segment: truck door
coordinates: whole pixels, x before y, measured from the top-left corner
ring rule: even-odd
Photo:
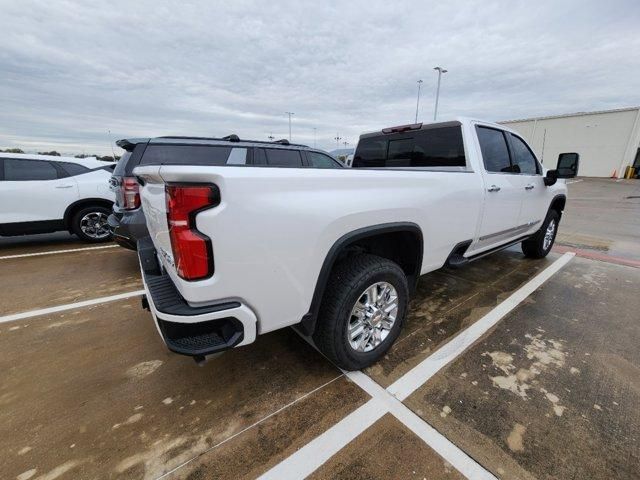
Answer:
[[[507,133],[510,145],[513,168],[518,171],[523,195],[518,225],[528,226],[527,231],[534,231],[539,228],[546,215],[548,207],[548,202],[547,193],[542,174],[542,169],[528,145],[519,137],[511,133]]]
[[[506,243],[510,240],[516,238],[521,234],[518,222],[524,190],[521,177],[514,173],[509,154],[508,140],[505,132],[499,129],[477,125],[476,129],[478,141],[483,159],[484,199],[484,206],[478,238],[468,251],[478,252]]]

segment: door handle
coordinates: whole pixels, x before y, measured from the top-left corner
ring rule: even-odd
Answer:
[[[524,186],[525,190],[531,190],[535,187],[534,186],[533,184],[528,184],[530,185],[526,185],[525,188]]]
[[[60,189],[72,188],[74,186],[70,184],[66,184],[64,185],[60,185],[55,187],[55,188]]]
[[[487,190],[489,192],[496,192],[500,191],[501,188],[495,185],[491,185]]]

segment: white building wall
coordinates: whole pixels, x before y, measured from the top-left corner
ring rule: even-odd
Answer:
[[[576,152],[580,154],[580,162],[579,175],[591,177],[610,177],[615,170],[618,177],[623,177],[625,166],[633,164],[640,142],[640,108],[634,108],[602,112],[586,113],[571,115],[500,122],[521,133],[547,168],[554,168],[559,154],[565,152]]]

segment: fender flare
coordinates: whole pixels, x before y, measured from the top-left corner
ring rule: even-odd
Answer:
[[[418,254],[415,271],[412,275],[408,275],[409,283],[412,290],[421,272],[424,244],[422,230],[418,225],[412,222],[394,222],[364,227],[345,234],[336,241],[329,250],[326,255],[319,273],[308,313],[304,315],[301,321],[296,327],[303,335],[309,336],[313,334],[325,289],[332,269],[344,248],[360,240],[382,234],[398,232],[408,232],[414,234],[419,239]]]

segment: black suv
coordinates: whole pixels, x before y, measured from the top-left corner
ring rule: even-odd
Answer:
[[[174,165],[187,164],[191,165],[281,167],[290,168],[345,168],[342,164],[325,152],[303,145],[291,144],[286,140],[267,142],[240,139],[236,134],[221,138],[178,137],[138,138],[120,140],[115,143],[126,151],[117,164],[110,182],[111,188],[116,194],[116,201],[108,221],[115,241],[123,247],[135,250],[138,239],[148,236],[144,215],[140,206],[139,186],[132,172],[137,165]]]

